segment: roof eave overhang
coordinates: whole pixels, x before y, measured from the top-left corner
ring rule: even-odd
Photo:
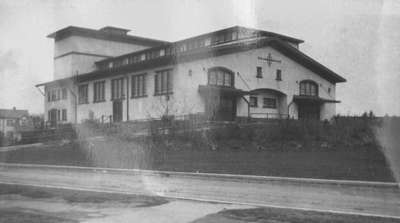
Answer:
[[[276,39],[269,41],[269,45],[295,61],[303,65],[309,69],[322,77],[332,83],[337,83],[346,82],[346,79],[337,74],[331,70],[310,57],[303,53],[299,50],[277,39]]]
[[[294,95],[293,97],[293,101],[296,102],[303,102],[320,103],[320,104],[327,103],[340,103],[340,101],[331,99],[328,99],[322,98],[318,96],[310,96],[298,95]]]
[[[77,76],[77,80],[81,82],[93,79],[98,79],[131,72],[134,72],[165,66],[201,59],[220,56],[222,55],[249,50],[266,46],[270,46],[277,50],[286,56],[301,64],[330,82],[333,83],[345,82],[345,79],[321,64],[306,55],[297,49],[282,41],[274,38],[266,38],[261,40],[246,42],[242,42],[230,45],[218,46],[196,50],[158,58],[151,60],[109,69],[99,70]]]

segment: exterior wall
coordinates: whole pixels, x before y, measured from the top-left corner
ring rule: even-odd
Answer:
[[[95,80],[98,81],[105,80],[105,101],[103,102],[94,103],[93,100],[94,95],[93,88],[93,83],[96,81],[83,82],[78,84],[88,84],[88,104],[78,104],[77,115],[77,119],[78,123],[82,122],[82,121],[90,119],[90,113],[93,113],[93,118],[96,119],[100,119],[102,115],[106,117],[112,115],[112,111],[111,90],[111,80],[110,78],[108,79]],[[127,113],[123,112],[123,113],[123,117],[125,118]],[[124,111],[124,102],[126,102],[126,98],[123,103],[123,111]],[[115,78],[119,77],[121,76],[117,76]]]
[[[54,56],[54,79],[59,79],[71,76],[76,74],[76,72],[83,73],[93,71],[95,68],[94,62],[110,57],[116,56],[144,49],[149,47],[141,45],[128,43],[112,41],[76,36],[72,36],[61,40],[55,41]],[[89,55],[83,55],[78,53],[83,53]],[[68,54],[72,52],[76,53]]]
[[[249,116],[256,118],[279,118],[278,114],[288,114],[284,107],[287,107],[286,96],[282,96],[269,92],[264,92],[266,93],[261,93],[252,95],[252,96],[257,97],[258,102],[258,106],[256,107],[250,107],[250,111],[251,115]],[[263,99],[265,98],[273,98],[276,100],[277,104],[276,108],[264,108],[263,105]],[[241,104],[240,109],[239,114],[243,114],[247,115],[248,111],[247,108],[247,104]]]
[[[49,111],[53,109],[59,109],[57,110],[67,109],[67,121],[64,121],[60,120],[59,123],[75,123],[75,104],[76,86],[73,85],[72,80],[71,82],[63,83],[65,84],[49,85],[45,86],[45,98],[44,96],[45,104],[44,102],[45,108],[44,117],[45,121],[49,121],[48,112]],[[66,87],[67,91],[67,99],[62,99],[55,101],[48,101],[48,95],[52,89],[61,89]]]
[[[105,79],[105,102],[93,103],[93,84],[96,80],[88,81],[88,90],[89,104],[78,105],[77,114],[77,122],[90,118],[90,112],[94,118],[100,120],[102,116],[109,117],[112,113],[111,88],[111,79],[124,77],[124,87],[126,92],[126,78],[129,77],[128,95],[123,101],[123,121],[127,121],[127,108],[129,108],[129,120],[133,120],[153,118],[159,118],[164,114],[169,114],[177,116],[204,112],[205,106],[204,100],[198,91],[199,85],[207,85],[207,72],[208,68],[219,66],[225,67],[235,72],[235,88],[247,91],[265,88],[273,89],[283,92],[286,96],[267,93],[259,94],[259,107],[250,109],[250,113],[275,113],[288,114],[293,118],[298,118],[297,105],[293,101],[293,95],[299,95],[299,83],[303,80],[312,80],[319,84],[319,96],[328,99],[335,99],[335,85],[331,83],[270,47],[259,49],[188,62],[177,63],[175,66],[163,67],[136,72]],[[173,93],[167,102],[166,96],[154,96],[154,76],[157,70],[173,69],[172,79],[173,85]],[[136,98],[131,98],[131,76],[146,73],[146,97]],[[335,113],[335,104],[324,103],[321,107],[321,119],[330,119]],[[278,109],[262,108],[262,97],[274,97],[278,99]],[[243,98],[237,98],[237,116],[244,117],[248,116],[247,104]],[[270,52],[275,60],[281,60],[281,63],[272,63],[270,67],[265,61],[257,59],[260,57],[267,57]],[[263,78],[256,78],[256,66],[261,66],[263,71]],[[277,68],[282,71],[282,81],[275,80]],[[57,106],[62,107],[64,102],[60,101],[48,106],[46,110]],[[331,89],[329,94],[327,88]],[[248,100],[250,96],[245,96]]]
[[[191,107],[194,112],[204,112],[204,102],[202,98],[198,93],[198,85],[207,85],[207,69],[216,66],[220,66],[225,67],[235,72],[235,87],[246,91],[263,88],[268,88],[277,90],[286,94],[286,101],[287,105],[283,106],[284,101],[281,104],[282,111],[288,111],[290,117],[297,118],[297,107],[292,101],[294,95],[299,95],[299,85],[300,81],[308,79],[316,82],[319,86],[319,96],[328,99],[335,99],[335,84],[333,84],[270,47],[267,47],[245,52],[204,59],[186,63],[179,63],[176,70],[178,74],[176,74],[177,79],[175,83],[180,92],[179,97],[181,102],[185,98],[189,98],[190,104],[186,107]],[[321,119],[330,119],[335,113],[335,104],[326,104],[321,107]],[[242,100],[238,100],[237,116],[247,117],[247,104]],[[265,61],[257,59],[260,57],[267,57],[270,52],[274,59],[283,61],[280,63],[272,63],[270,67]],[[263,78],[256,78],[256,66],[261,66],[263,71]],[[275,81],[277,68],[282,71],[282,81]],[[189,70],[192,70],[192,76],[188,76]],[[331,93],[327,92],[330,87]],[[245,97],[249,100],[249,95]]]

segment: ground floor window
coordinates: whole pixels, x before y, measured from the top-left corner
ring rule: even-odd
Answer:
[[[161,71],[157,71],[155,77],[155,95],[161,95],[168,94],[172,93],[172,70],[165,70]]]
[[[257,96],[250,96],[250,100],[249,103],[250,107],[258,107],[258,100]]]
[[[124,80],[123,78],[119,78],[111,81],[111,88],[112,92],[111,96],[112,100],[119,99],[123,99],[125,97],[124,90]]]
[[[62,121],[67,121],[67,110],[66,109],[62,109]]]
[[[83,84],[78,87],[78,103],[80,104],[84,104],[88,103],[88,84]]]
[[[275,98],[263,98],[263,108],[277,108],[277,103]]]
[[[141,97],[146,96],[146,74],[140,74],[142,75],[138,75],[132,76],[131,83],[131,97]]]
[[[99,82],[95,82],[94,85],[93,91],[94,95],[93,101],[96,102],[106,101],[105,100],[105,81],[97,81]]]
[[[14,120],[10,120],[12,119],[8,120],[7,119],[6,124],[8,126],[13,126],[14,124]]]

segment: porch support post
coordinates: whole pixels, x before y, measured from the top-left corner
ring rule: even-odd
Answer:
[[[250,120],[250,104],[248,100],[242,95],[241,97],[242,97],[247,104],[248,116],[248,120]]]

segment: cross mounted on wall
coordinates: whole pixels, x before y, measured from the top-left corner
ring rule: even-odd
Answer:
[[[273,62],[281,63],[281,60],[277,60],[273,58],[272,59],[271,53],[268,53],[268,56],[266,58],[262,57],[258,57],[259,60],[263,60],[267,61],[267,63],[269,67],[271,66]]]

